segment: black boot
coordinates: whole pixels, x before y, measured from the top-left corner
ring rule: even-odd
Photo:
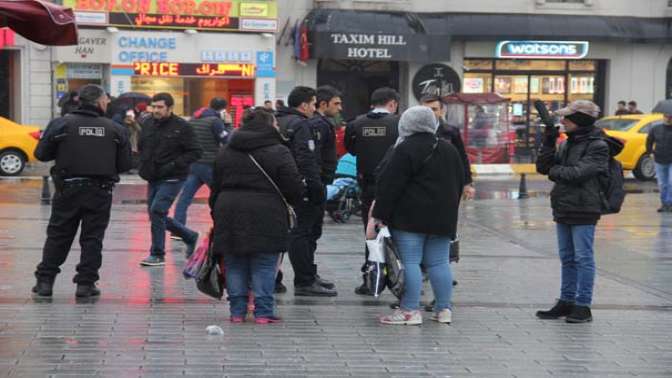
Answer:
[[[96,284],[77,284],[76,297],[81,298],[85,298],[95,296],[99,296],[100,294],[100,290],[94,285]]]
[[[592,314],[590,308],[587,306],[581,306],[575,305],[571,313],[567,316],[566,321],[568,323],[584,323],[592,321]]]
[[[559,300],[554,307],[547,311],[537,311],[536,316],[541,319],[557,319],[561,317],[568,316],[572,311],[574,307],[574,303],[561,300]]]
[[[322,278],[318,275],[315,276],[315,281],[321,286],[328,289],[335,289],[335,284],[332,282]]]
[[[42,278],[43,279],[38,279],[36,285],[32,288],[32,292],[39,296],[46,297],[51,297],[53,292],[53,288],[54,280],[50,280]]]
[[[337,296],[337,292],[332,289],[328,289],[324,287],[319,285],[317,282],[313,282],[313,284],[306,286],[295,286],[295,296],[309,296],[326,297],[330,297]]]

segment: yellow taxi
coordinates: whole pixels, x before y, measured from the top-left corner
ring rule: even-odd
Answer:
[[[39,140],[41,131],[39,127],[33,126],[23,126],[0,116],[0,175],[13,176],[20,174],[25,167],[26,163],[36,160],[33,154]]]
[[[631,170],[636,178],[642,180],[650,180],[655,178],[655,167],[653,159],[646,152],[646,141],[648,134],[652,127],[663,123],[663,114],[640,114],[638,115],[631,115],[611,116],[600,119],[596,122],[596,126],[604,129],[608,135],[618,138],[626,142],[624,148],[615,158],[622,163],[624,169]]]

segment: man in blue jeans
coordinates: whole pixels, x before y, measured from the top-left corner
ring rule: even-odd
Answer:
[[[188,174],[190,165],[201,157],[202,151],[195,138],[193,130],[185,120],[173,114],[174,99],[169,93],[159,93],[152,98],[151,103],[153,111],[152,118],[147,120],[143,125],[139,142],[140,164],[139,176],[148,181],[148,210],[151,223],[152,244],[150,250],[150,256],[143,260],[140,264],[144,266],[160,266],[165,265],[165,233],[166,229],[172,233],[181,237],[187,245],[186,255],[191,255],[197,243],[198,233],[187,228],[183,224],[168,217],[168,212],[174,200],[180,191]]]
[[[672,212],[672,114],[664,114],[664,123],[654,126],[649,132],[646,143],[646,153],[652,154],[655,162],[656,176],[660,191],[661,206],[657,211],[661,213],[666,212]]]
[[[565,316],[568,323],[584,323],[592,320],[592,314],[590,309],[595,276],[594,243],[595,227],[602,214],[603,199],[599,176],[608,172],[609,158],[620,152],[623,145],[606,137],[603,131],[594,125],[600,111],[599,107],[590,101],[578,100],[555,112],[557,116],[563,117],[560,121],[564,126],[569,139],[556,148],[556,142],[559,135],[559,130],[551,125],[545,127],[543,144],[536,165],[538,173],[546,175],[555,183],[551,193],[551,203],[554,219],[556,223],[559,252],[561,263],[561,297],[554,307],[547,311],[537,311],[536,316],[542,319],[556,319]]]
[[[210,102],[210,106],[194,114],[194,118],[189,123],[195,134],[196,140],[203,152],[201,158],[191,165],[189,174],[175,206],[174,220],[186,226],[187,211],[197,192],[205,183],[211,190],[214,162],[221,145],[225,143],[232,129],[231,116],[226,112],[227,102],[224,98],[215,97]],[[172,235],[173,240],[180,237],[176,235]]]

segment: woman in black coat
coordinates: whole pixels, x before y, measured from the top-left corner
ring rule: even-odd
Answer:
[[[304,188],[294,160],[288,148],[283,145],[283,140],[277,128],[277,123],[272,113],[261,108],[245,114],[242,127],[233,133],[226,147],[219,151],[215,164],[213,178],[213,189],[209,202],[214,223],[213,247],[215,254],[224,257],[228,295],[232,322],[242,322],[246,316],[248,292],[251,288],[255,298],[255,320],[261,324],[279,321],[274,312],[274,300],[275,276],[280,253],[286,250],[289,232],[288,211],[282,197],[295,206],[300,200]],[[269,180],[255,164],[253,157],[279,188],[281,195]]]
[[[399,308],[391,315],[380,318],[383,324],[417,325],[423,323],[419,309],[422,284],[421,263],[427,270],[436,300],[432,319],[442,323],[450,323],[452,318],[451,308],[452,278],[449,263],[449,253],[451,242],[456,236],[459,204],[465,182],[463,163],[455,147],[436,136],[438,122],[430,108],[423,106],[414,106],[403,112],[399,122],[399,138],[377,179],[376,199],[372,214],[374,222],[388,226],[405,268],[405,285]]]

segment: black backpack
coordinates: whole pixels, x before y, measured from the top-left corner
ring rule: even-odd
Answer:
[[[626,194],[624,186],[625,182],[623,165],[610,154],[608,162],[608,169],[606,173],[599,176],[598,179],[600,186],[600,196],[602,201],[601,212],[602,215],[614,214],[619,213],[623,205]],[[603,137],[598,140],[605,140],[609,139],[617,143],[622,144],[621,140],[611,137]],[[563,156],[566,148],[566,142],[561,145],[560,155]],[[588,144],[580,156],[585,156],[589,146]]]
[[[624,202],[626,194],[624,186],[625,182],[623,165],[610,154],[608,164],[608,170],[606,174],[600,175],[598,179],[600,184],[601,191],[600,195],[602,200],[602,206],[601,213],[604,215],[619,213]],[[611,137],[599,138],[607,143],[611,143],[606,139],[622,144],[621,140]],[[583,153],[584,156],[588,148],[588,145]]]

